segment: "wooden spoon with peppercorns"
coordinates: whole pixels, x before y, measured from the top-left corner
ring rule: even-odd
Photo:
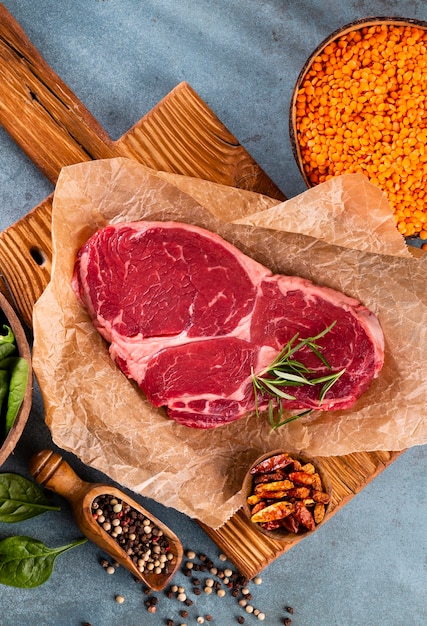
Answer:
[[[180,566],[183,554],[183,548],[179,539],[171,530],[134,500],[117,488],[107,484],[86,482],[80,479],[68,463],[58,454],[50,450],[42,450],[31,458],[29,471],[38,483],[64,497],[71,503],[75,520],[83,534],[154,591],[159,591],[165,588]]]

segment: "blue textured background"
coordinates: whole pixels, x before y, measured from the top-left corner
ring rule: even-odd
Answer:
[[[292,156],[288,131],[289,104],[294,83],[307,56],[328,34],[357,18],[388,15],[427,20],[427,3],[422,1],[308,0],[69,0],[7,0],[3,2],[47,61],[115,140],[119,137],[183,79],[191,85],[289,198],[306,189]],[[253,604],[267,614],[265,625],[281,625],[287,604],[293,606],[292,626],[424,626],[427,622],[426,586],[427,580],[426,536],[427,526],[427,446],[419,446],[406,452],[329,521],[325,526],[262,571],[263,585],[252,586]],[[156,615],[147,614],[141,589],[123,569],[108,577],[99,564],[100,550],[90,542],[59,557],[51,580],[35,590],[21,590],[0,585],[0,626],[79,626],[87,621],[94,626],[161,626],[169,616],[177,624],[196,624],[196,615],[212,614],[216,626],[232,626],[242,611],[232,597],[200,596],[186,621],[178,616],[179,604],[161,596]],[[0,128],[0,230],[10,226],[52,192],[51,186],[3,130]],[[66,501],[51,495],[62,507],[61,513],[50,513],[18,525],[0,524],[0,537],[16,534],[32,535],[53,548],[80,536]],[[36,389],[33,413],[15,454],[1,470],[27,473],[28,458],[42,446],[51,446],[39,393]],[[174,529],[185,545],[216,559],[219,551],[194,521],[141,497],[140,502]],[[105,478],[67,455],[74,467],[84,479],[97,480]],[[124,605],[118,605],[114,599],[116,593],[126,597]],[[245,625],[258,623],[253,615],[245,615]],[[176,581],[189,588],[189,580],[180,574]]]

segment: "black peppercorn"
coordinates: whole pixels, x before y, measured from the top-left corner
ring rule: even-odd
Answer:
[[[293,607],[289,606],[288,606],[286,607],[285,608],[285,609],[288,613],[293,614],[294,612],[294,611]]]
[[[240,616],[237,618],[237,622],[240,624],[244,624],[245,621],[244,617]]]

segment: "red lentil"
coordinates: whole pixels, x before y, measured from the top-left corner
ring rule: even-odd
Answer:
[[[315,185],[340,174],[360,172],[387,194],[398,230],[404,236],[420,235],[421,239],[427,239],[427,193],[424,189],[427,178],[427,96],[424,89],[427,79],[427,30],[413,25],[381,23],[356,29],[340,36],[325,47],[314,60],[303,80],[296,97],[296,131],[305,173],[310,184]]]

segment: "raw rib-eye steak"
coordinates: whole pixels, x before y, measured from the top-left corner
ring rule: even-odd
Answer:
[[[100,333],[109,343],[111,356],[127,377],[135,380],[154,406],[164,406],[172,419],[189,427],[212,428],[233,421],[256,408],[251,372],[261,373],[297,332],[301,338],[313,337],[335,322],[333,328],[321,339],[322,351],[332,369],[328,368],[305,346],[295,356],[319,376],[346,369],[319,404],[319,385],[289,388],[295,399],[282,402],[285,409],[348,409],[368,387],[382,367],[384,350],[383,336],[377,317],[357,301],[329,288],[321,287],[298,277],[276,275],[212,232],[191,225],[174,222],[134,222],[110,225],[96,232],[82,247],[77,255],[72,287]]]

